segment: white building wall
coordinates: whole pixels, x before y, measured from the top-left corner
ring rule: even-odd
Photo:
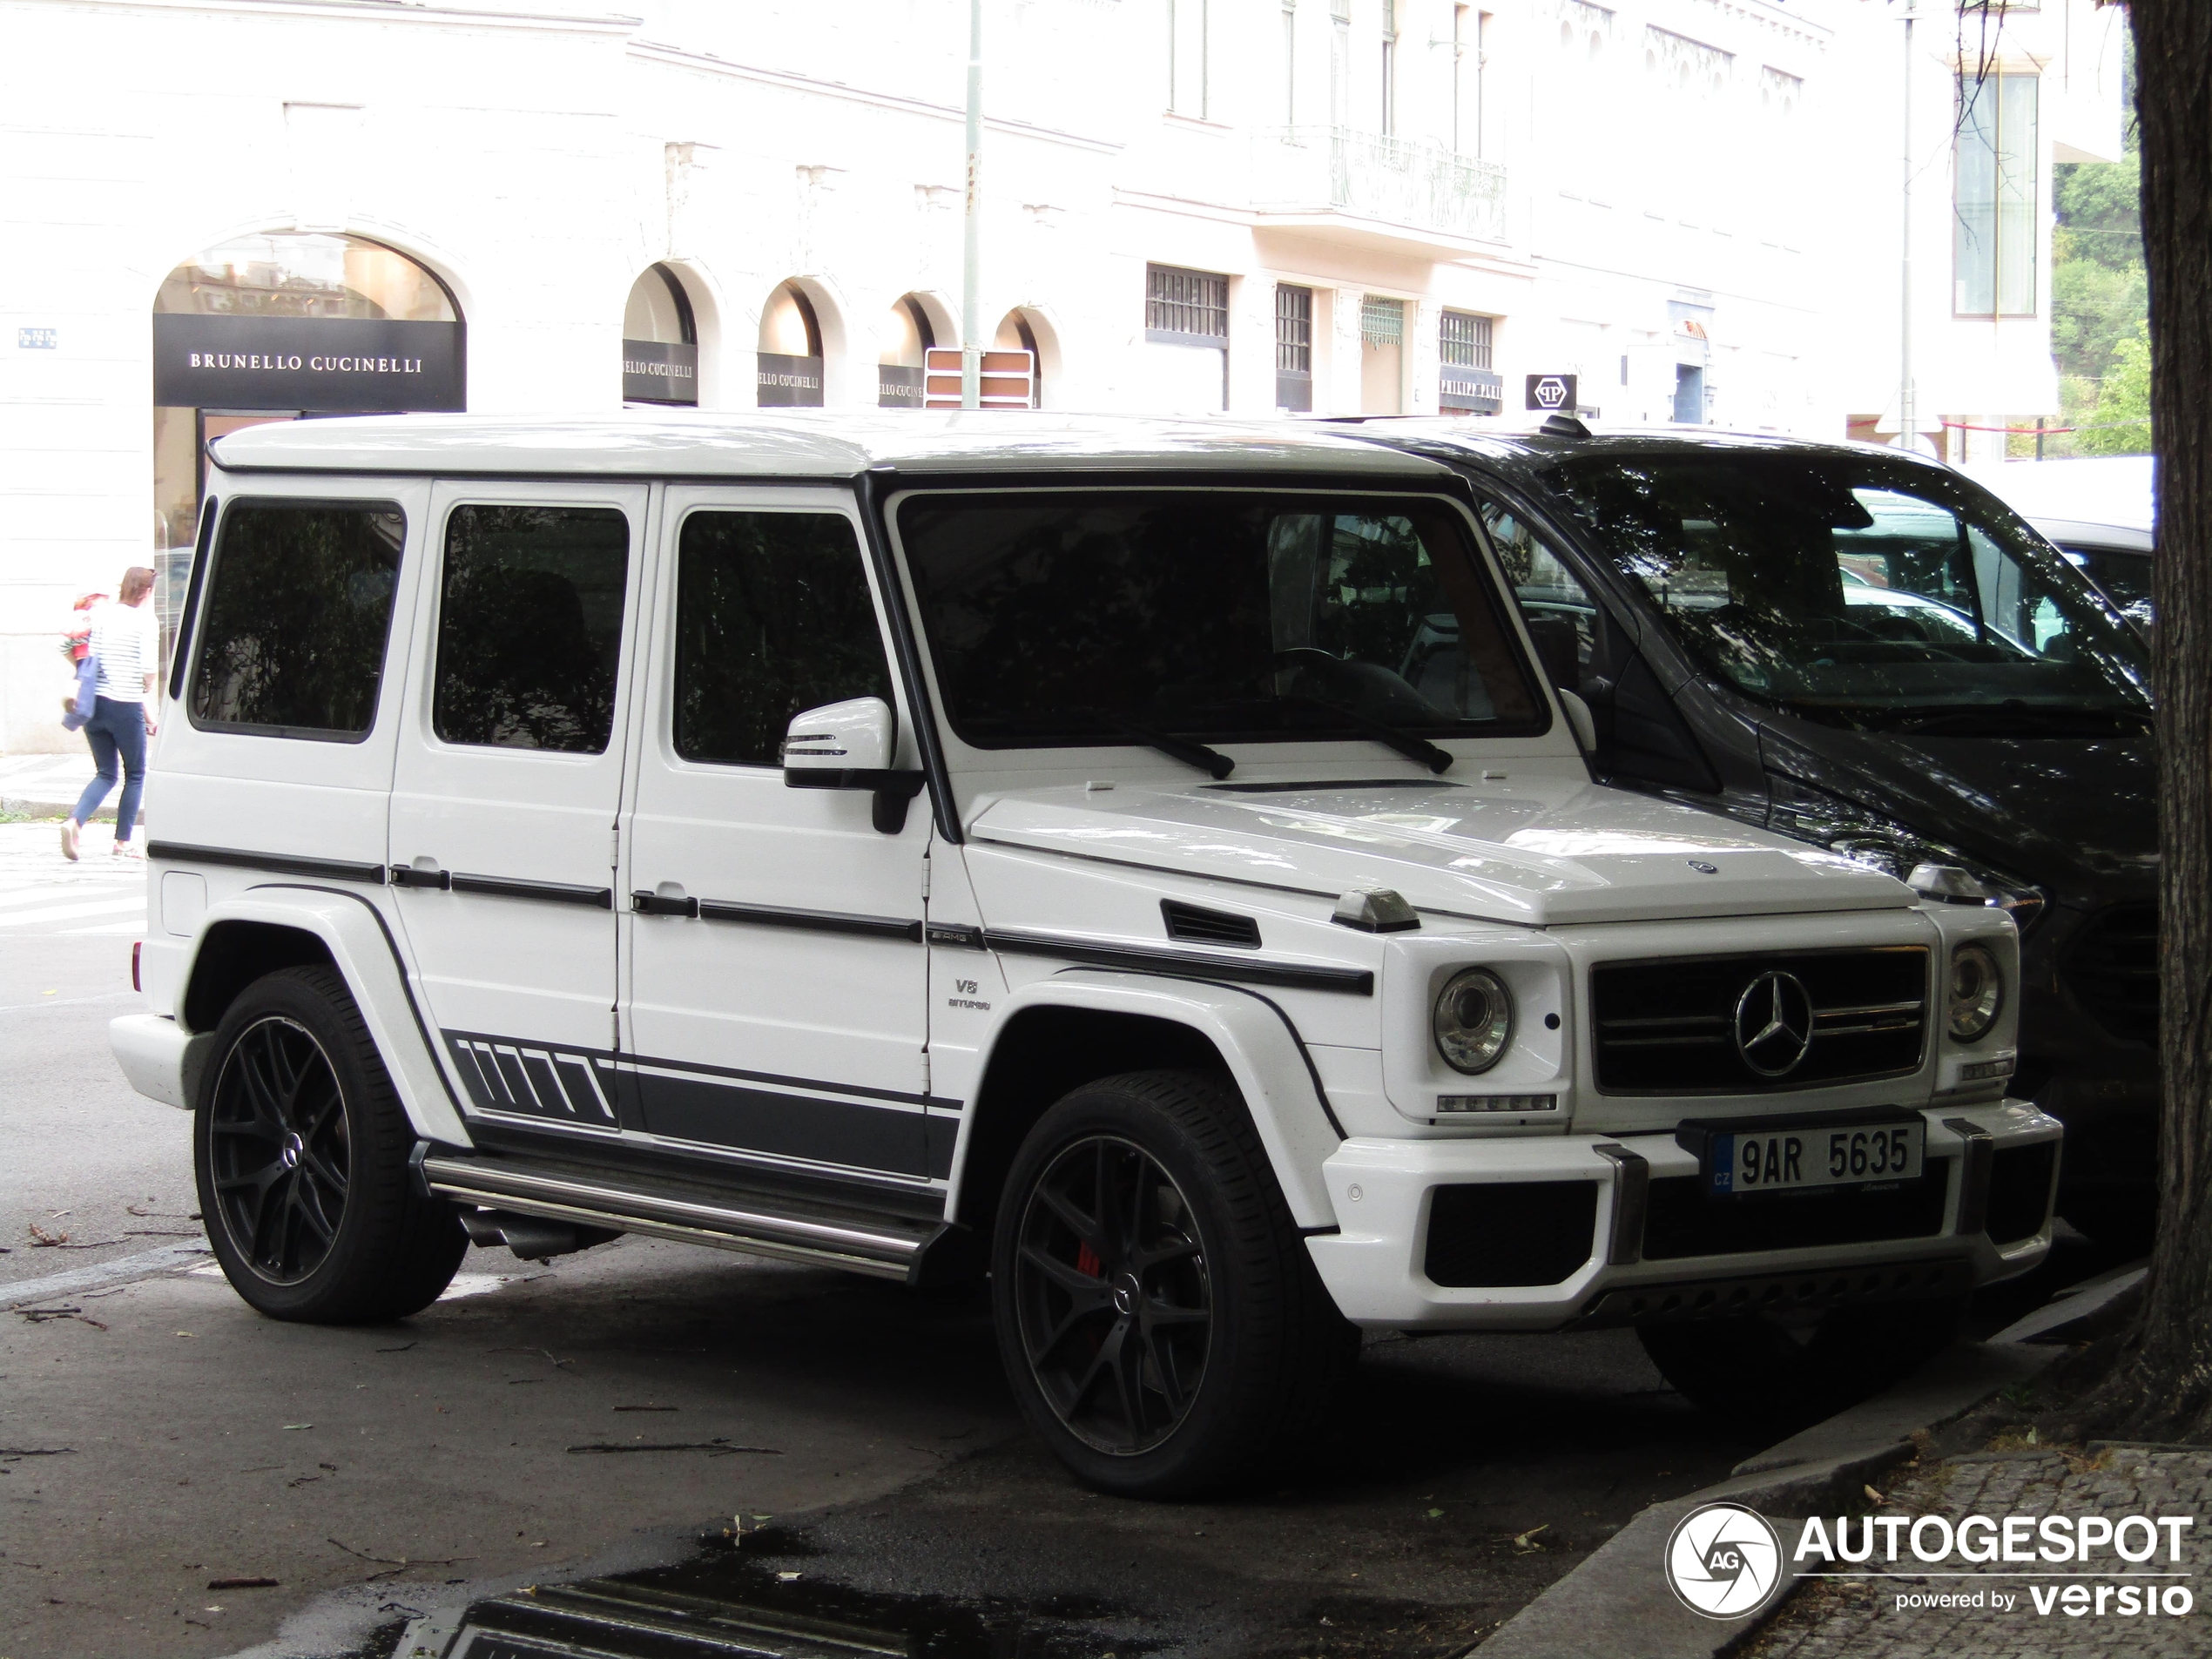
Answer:
[[[496,0],[461,7],[327,0],[0,0],[0,749],[60,746],[57,634],[68,603],[152,552],[150,306],[165,275],[194,252],[239,233],[323,226],[392,244],[448,281],[467,320],[469,403],[482,410],[606,410],[618,404],[621,319],[631,283],[656,260],[679,271],[698,320],[702,403],[750,407],[762,307],[786,280],[809,293],[823,327],[828,403],[871,406],[890,307],[913,293],[953,344],[961,300],[966,11],[961,1],[648,0],[565,17]],[[1021,307],[1039,338],[1047,407],[1167,411],[1219,405],[1203,354],[1145,341],[1147,262],[1221,273],[1231,280],[1227,407],[1240,417],[1274,411],[1273,292],[1278,281],[1313,289],[1315,412],[1361,411],[1363,298],[1406,302],[1401,407],[1433,414],[1443,310],[1490,315],[1508,419],[1520,419],[1523,375],[1570,371],[1608,421],[1671,419],[1678,363],[1703,358],[1713,422],[1832,437],[1851,412],[1882,409],[1894,341],[1897,160],[1881,99],[1897,80],[1891,9],[1852,0],[1397,1],[1395,133],[1426,165],[1452,148],[1503,174],[1496,219],[1474,233],[1426,206],[1324,199],[1333,115],[1368,155],[1383,120],[1381,1],[1297,0],[1288,62],[1281,0],[988,0],[981,329]],[[2116,105],[2117,48],[2082,0],[2047,0],[2041,28],[2103,44],[2046,115],[2047,141],[2094,145]],[[1930,359],[1929,378],[1988,386],[2048,353],[2042,318]],[[1187,51],[1202,7],[1207,75],[1195,103],[1188,59],[1175,112],[1167,61],[1175,7]],[[1941,176],[1947,69],[1920,73],[1932,176]],[[1948,271],[1947,185],[1923,191],[1924,246]],[[1270,164],[1302,165],[1312,199],[1285,200]]]

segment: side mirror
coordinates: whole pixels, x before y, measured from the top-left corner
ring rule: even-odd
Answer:
[[[895,715],[884,698],[866,696],[801,712],[792,720],[781,747],[785,782],[788,787],[838,790],[867,790],[874,792],[873,824],[881,833],[895,834],[903,830],[909,802],[921,791],[926,777],[921,772],[893,769],[891,762],[895,751]]]
[[[1585,754],[1594,753],[1597,747],[1596,732],[1593,714],[1587,702],[1576,691],[1555,686],[1555,693],[1559,698],[1576,740]]]

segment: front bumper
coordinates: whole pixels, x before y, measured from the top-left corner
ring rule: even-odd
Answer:
[[[1339,1230],[1307,1239],[1318,1272],[1345,1317],[1369,1327],[1523,1331],[1953,1293],[2032,1270],[2049,1251],[2060,1123],[2025,1102],[1925,1109],[1927,1186],[1909,1196],[1819,1194],[1707,1201],[1695,1193],[1697,1162],[1669,1135],[1447,1141],[1348,1140],[1322,1166]],[[1431,1234],[1440,1216],[1483,1217],[1494,1238],[1507,1212],[1527,1218],[1530,1247],[1494,1249],[1496,1283],[1438,1283],[1432,1268],[1457,1281],[1485,1278],[1482,1260]]]

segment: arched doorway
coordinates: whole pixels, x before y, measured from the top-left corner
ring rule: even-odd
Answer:
[[[820,407],[824,404],[823,386],[824,357],[821,329],[813,300],[795,282],[786,281],[774,290],[762,313],[758,355],[758,403],[762,407]]]
[[[993,342],[994,354],[1019,351],[1027,354],[1028,382],[1028,407],[1034,408],[1042,408],[1043,361],[1036,329],[1028,313],[1019,307],[1010,311],[1001,321]],[[1002,360],[997,374],[1005,385],[1003,377],[1014,372],[1015,365]]]
[[[656,263],[641,274],[633,285],[624,308],[622,388],[624,404],[696,407],[699,401],[698,327],[690,296],[679,276],[667,266]]]
[[[451,290],[428,268],[390,246],[346,234],[282,233],[239,236],[203,251],[175,268],[160,286],[153,305],[155,568],[163,578],[156,597],[166,642],[181,597],[205,484],[206,443],[242,426],[323,415],[462,409],[466,408],[465,323]]]
[[[887,319],[879,353],[878,399],[879,407],[921,409],[924,405],[924,372],[927,353],[940,344],[940,331],[928,307],[918,294],[907,293],[893,305]]]

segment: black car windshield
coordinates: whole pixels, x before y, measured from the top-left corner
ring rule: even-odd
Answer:
[[[1560,463],[1545,475],[1592,533],[1596,549],[1639,584],[1707,669],[1740,691],[1816,720],[1863,729],[1995,735],[2137,729],[2149,718],[2148,675],[2141,643],[2079,575],[2008,510],[1971,486],[1921,466],[1870,455],[1745,448],[1586,455]]]
[[[1204,741],[1375,738],[1379,728],[1427,738],[1537,732],[1549,718],[1506,621],[1500,594],[1475,556],[1466,520],[1440,501],[1210,489],[916,495],[901,504],[897,521],[948,716],[962,739],[981,748],[1143,741],[1147,732]]]

